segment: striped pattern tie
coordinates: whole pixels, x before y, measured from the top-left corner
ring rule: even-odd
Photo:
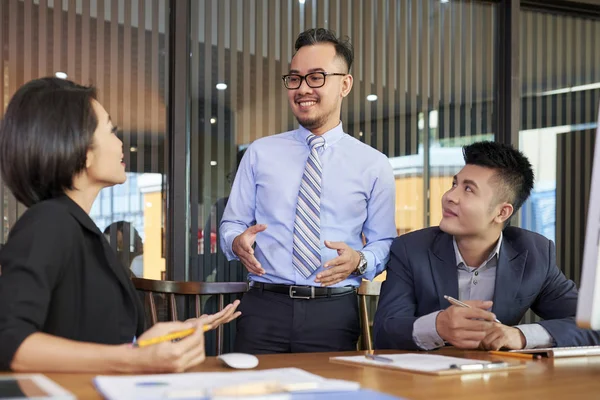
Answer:
[[[325,145],[325,140],[322,136],[309,135],[307,141],[310,148],[310,153],[307,160],[299,191],[294,227],[293,246],[293,266],[306,278],[313,274],[321,265],[320,244],[320,205],[321,185],[322,167],[318,151]]]

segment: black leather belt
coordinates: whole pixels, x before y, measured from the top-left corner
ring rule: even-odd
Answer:
[[[301,299],[309,299],[320,298],[335,297],[345,295],[356,292],[356,288],[351,286],[337,287],[332,288],[328,287],[302,286],[263,283],[251,281],[250,284],[250,288],[283,294],[287,294],[290,298]]]

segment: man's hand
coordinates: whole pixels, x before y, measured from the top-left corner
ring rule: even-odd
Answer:
[[[344,242],[336,242],[324,241],[325,246],[331,249],[337,250],[338,256],[335,258],[328,261],[324,264],[325,271],[317,274],[315,281],[317,283],[321,283],[322,286],[330,286],[346,279],[351,273],[355,271],[360,260],[360,256],[357,251],[351,248]]]
[[[487,310],[493,305],[492,301],[466,301],[464,302],[473,308],[467,308],[456,306],[451,306],[439,313],[436,319],[436,328],[440,337],[454,346],[463,349],[475,349],[479,347],[482,340],[486,337],[489,330],[493,328],[495,315]]]
[[[248,228],[234,239],[232,246],[232,250],[238,257],[249,272],[258,275],[263,275],[265,272],[260,263],[255,257],[253,246],[255,242],[257,234],[267,229],[267,226],[263,224],[258,224]]]
[[[526,344],[526,339],[522,332],[517,328],[511,327],[498,323],[494,323],[491,329],[487,333],[484,339],[481,341],[480,348],[484,350],[498,350],[502,348],[506,348],[512,350],[519,350],[524,348]]]

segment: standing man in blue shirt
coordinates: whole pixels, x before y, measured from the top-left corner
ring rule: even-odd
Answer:
[[[342,99],[352,90],[353,78],[349,73],[353,59],[353,49],[348,41],[338,39],[333,32],[322,28],[306,30],[297,37],[289,74],[283,77],[291,109],[300,124],[299,129],[258,139],[249,147],[241,162],[220,227],[222,246],[228,259],[240,259],[249,272],[250,289],[243,298],[235,345],[235,351],[257,354],[264,353],[339,351],[355,349],[359,334],[359,324],[356,288],[363,278],[372,279],[383,270],[388,258],[390,245],[395,235],[395,185],[392,168],[386,156],[345,133],[340,120]]]

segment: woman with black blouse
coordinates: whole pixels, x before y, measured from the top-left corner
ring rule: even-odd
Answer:
[[[119,372],[130,373],[183,371],[200,363],[205,359],[203,325],[214,327],[238,317],[236,301],[220,313],[184,322],[159,323],[144,333],[143,308],[133,285],[104,236],[89,216],[93,203],[101,189],[123,183],[126,179],[122,142],[116,135],[117,129],[107,112],[97,100],[94,89],[56,78],[43,78],[26,83],[13,95],[0,126],[0,168],[3,180],[17,199],[29,208],[12,228],[7,242],[0,251],[0,370],[30,371]],[[131,341],[151,338],[193,327],[198,328],[195,333],[177,342],[166,342],[139,348],[132,346]]]

